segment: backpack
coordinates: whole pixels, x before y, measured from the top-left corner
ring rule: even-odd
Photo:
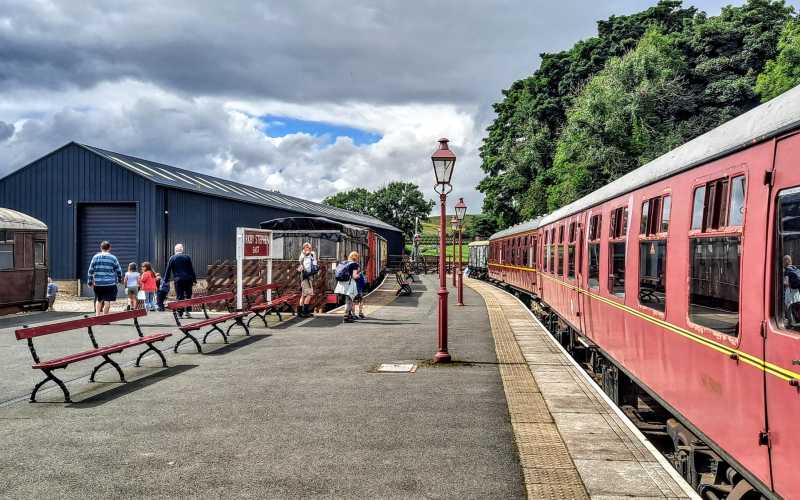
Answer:
[[[793,266],[788,266],[785,270],[785,274],[788,278],[789,287],[793,289],[800,289],[800,271],[797,267]]]
[[[335,270],[335,276],[336,280],[341,282],[348,281],[352,278],[352,274],[351,267],[352,261],[343,261],[338,263]]]

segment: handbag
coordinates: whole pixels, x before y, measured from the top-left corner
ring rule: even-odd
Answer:
[[[145,300],[146,298],[146,294],[143,290],[139,290],[137,294],[137,300]]]

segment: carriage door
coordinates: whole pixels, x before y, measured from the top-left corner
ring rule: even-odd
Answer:
[[[765,356],[767,362],[766,373],[767,409],[774,489],[785,498],[800,498],[800,481],[797,474],[797,464],[800,459],[800,432],[797,432],[800,412],[800,305],[800,291],[795,274],[800,267],[800,133],[783,139],[777,143],[770,208],[770,243],[767,253],[771,277],[765,314],[768,319]]]

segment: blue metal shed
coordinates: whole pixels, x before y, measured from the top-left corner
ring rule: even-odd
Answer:
[[[88,260],[97,249],[100,240],[108,238],[123,267],[129,262],[151,261],[156,269],[162,269],[175,243],[183,243],[192,257],[199,274],[204,275],[208,265],[235,256],[235,230],[237,226],[258,227],[261,221],[282,217],[314,215],[371,228],[387,239],[390,255],[400,255],[403,250],[403,237],[400,230],[376,218],[203,174],[74,142],[70,143],[0,179],[0,206],[20,211],[43,221],[49,227],[50,275],[57,280],[85,279]]]

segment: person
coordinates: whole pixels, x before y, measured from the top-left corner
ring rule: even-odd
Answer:
[[[184,254],[184,246],[180,243],[175,245],[174,250],[174,255],[169,258],[164,275],[163,281],[168,283],[173,276],[176,296],[177,300],[192,299],[192,288],[196,281],[196,277],[191,258],[190,256]],[[191,318],[190,310],[178,309],[177,311],[178,317],[182,317]]]
[[[353,251],[349,255],[347,261],[341,263],[337,266],[336,275],[337,283],[334,292],[345,297],[346,303],[343,321],[346,323],[351,323],[355,321],[355,316],[353,313],[353,298],[358,294],[356,281],[360,275],[359,256],[358,252]],[[340,269],[342,274],[346,279],[340,279]]]
[[[117,296],[117,284],[122,281],[122,269],[116,257],[111,252],[111,245],[107,240],[100,243],[100,252],[94,255],[89,266],[87,284],[93,288],[95,296],[95,311],[97,316],[103,315],[108,313],[110,309],[111,303],[115,301]]]
[[[140,279],[141,283],[141,288],[145,294],[145,308],[149,311],[156,311],[156,305],[155,296],[157,288],[156,276],[152,269],[152,264],[146,261],[141,264],[142,274]]]
[[[800,311],[797,310],[800,308],[800,269],[793,265],[791,255],[783,255],[783,278],[784,292],[784,315],[790,327],[797,327],[800,322]]]
[[[58,286],[54,283],[50,277],[48,277],[48,282],[46,296],[48,303],[48,308],[52,310],[58,291]]]
[[[300,274],[301,296],[299,303],[300,310],[297,316],[304,317],[313,317],[313,312],[309,310],[309,306],[314,295],[313,284],[314,276],[318,273],[319,269],[317,258],[313,250],[311,243],[307,242],[303,244],[303,247],[298,260],[300,264],[297,269]]]
[[[170,290],[169,283],[163,280],[160,273],[156,273],[156,285],[158,290],[156,294],[156,301],[157,309],[160,313],[165,311],[165,302]]]
[[[358,318],[362,319],[366,318],[363,312],[363,310],[365,299],[364,294],[366,286],[366,278],[364,273],[359,272],[357,277],[355,281],[357,286],[357,294],[354,299],[354,303],[358,306]]]
[[[140,280],[140,274],[137,270],[137,264],[133,262],[129,263],[127,271],[124,278],[129,305],[125,308],[128,310],[133,310],[138,308],[138,300],[137,296],[141,285]]]

